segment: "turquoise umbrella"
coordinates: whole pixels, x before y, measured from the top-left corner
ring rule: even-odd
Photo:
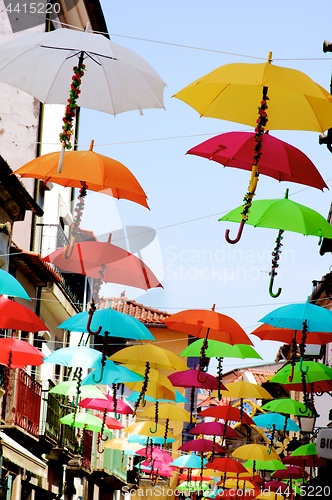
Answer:
[[[301,428],[291,419],[288,417],[275,412],[260,414],[252,418],[254,422],[257,427],[261,427],[266,429],[270,429],[299,432]]]
[[[194,453],[192,452],[189,454],[180,456],[174,460],[168,465],[174,467],[184,468],[189,469],[187,468],[196,469],[200,469],[202,465],[202,458]],[[207,459],[203,459],[203,465],[204,465],[209,462],[208,461]]]
[[[0,295],[5,295],[22,298],[30,301],[31,300],[27,293],[20,283],[19,283],[17,279],[13,277],[10,273],[0,269]]]
[[[93,332],[102,329],[97,333],[104,336],[107,331],[107,336],[115,337],[138,340],[150,340],[154,341],[155,337],[151,334],[147,327],[134,317],[128,315],[114,310],[110,308],[94,310],[90,326],[89,327]],[[73,316],[60,324],[57,328],[78,332],[88,332],[87,326],[90,318],[89,311],[84,311]]]
[[[144,377],[121,365],[117,365],[111,360],[106,360],[104,368],[100,367],[88,374],[82,381],[82,385],[96,384],[95,379],[98,384],[107,385],[116,384],[126,382],[142,382],[144,379]]]
[[[152,436],[147,437],[142,435],[132,434],[132,435],[128,437],[128,443],[138,443],[143,445],[147,445],[147,441],[152,443],[154,445],[158,445],[156,444],[163,445],[165,441],[164,437]],[[167,444],[171,443],[175,441],[175,438],[166,438],[166,444]]]
[[[90,348],[86,346],[76,346],[74,347],[67,347],[58,349],[47,356],[43,359],[43,363],[50,363],[65,366],[79,368],[97,368],[101,366],[102,353],[94,349]]]
[[[158,401],[160,403],[165,403],[169,402],[174,403],[189,403],[188,399],[181,395],[181,393],[176,390],[175,391],[175,400],[161,399],[156,400],[156,399],[150,396],[146,395],[144,397],[145,401],[148,402],[154,402]],[[134,391],[125,399],[129,402],[136,402],[137,399],[140,393],[136,391]]]

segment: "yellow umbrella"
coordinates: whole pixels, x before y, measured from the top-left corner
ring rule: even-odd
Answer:
[[[249,444],[243,445],[238,448],[232,453],[232,457],[243,460],[255,460],[253,461],[259,460],[263,461],[274,460],[280,460],[279,456],[274,452],[276,451],[271,450],[267,447],[261,444],[253,443],[255,444]]]
[[[228,478],[223,482],[223,486],[226,488],[245,489],[252,489],[257,488],[257,485],[248,480],[242,479],[232,478]]]
[[[232,63],[220,67],[190,84],[174,95],[191,106],[203,116],[227,120],[255,127],[255,145],[253,154],[251,176],[247,193],[245,195],[241,215],[241,221],[237,237],[233,240],[229,238],[229,229],[225,232],[226,240],[230,243],[237,243],[241,237],[244,225],[248,218],[253,197],[255,193],[259,176],[259,162],[261,154],[262,138],[266,130],[305,130],[323,132],[332,126],[332,97],[326,90],[304,73],[297,70],[271,64],[273,53],[269,53],[268,62],[256,64],[244,63]]]
[[[155,418],[156,414],[158,414],[158,418],[169,420],[174,420],[186,422],[190,422],[190,412],[179,406],[179,404],[173,403],[160,403],[156,402],[155,406],[151,406],[143,410],[140,414],[141,417]]]
[[[123,428],[123,432],[125,432],[129,434],[136,434],[151,437],[153,436],[158,437],[164,437],[167,430],[165,426],[159,424],[157,429],[156,432],[151,431],[151,422],[146,421],[144,422],[140,422],[132,424],[124,429]],[[170,433],[168,433],[167,437],[169,438],[173,438],[174,436]]]
[[[263,500],[284,500],[285,496],[282,495],[273,491],[268,491],[270,490],[266,489],[256,497],[256,499]]]
[[[138,443],[129,443],[127,439],[125,438],[114,438],[109,440],[104,444],[104,448],[108,448],[117,450],[125,452],[130,452],[134,453],[143,447],[142,446],[142,445]]]
[[[236,381],[238,382],[225,383],[227,390],[221,390],[220,393],[225,397],[235,398],[242,399],[246,398],[265,399],[273,399],[269,392],[262,387],[260,385],[244,381]],[[210,395],[213,397],[217,397],[217,390]]]
[[[141,367],[145,367],[144,374],[144,380],[142,384],[138,384],[140,393],[135,405],[133,414],[135,415],[141,401],[148,389],[151,390],[151,386],[149,380],[151,369],[177,371],[188,370],[188,367],[183,360],[171,351],[164,349],[152,344],[142,344],[121,349],[110,357],[111,360],[131,366]],[[164,396],[160,395],[156,396],[156,399],[175,399],[175,393],[173,389],[166,385],[167,390]],[[134,391],[134,383],[131,388],[129,384],[128,386]],[[166,383],[162,382],[164,386]],[[153,375],[151,372],[151,378]]]
[[[162,399],[175,400],[175,389],[172,384],[166,376],[160,373],[155,370],[150,370],[149,374],[149,378],[147,383],[143,382],[123,382],[129,389],[133,391],[143,393],[156,399]],[[135,409],[137,409],[143,397],[143,395],[138,404],[136,400]],[[150,375],[152,372],[158,376],[153,376],[152,380],[150,380]]]

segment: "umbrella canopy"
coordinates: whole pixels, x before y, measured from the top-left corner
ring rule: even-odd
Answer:
[[[286,390],[303,391],[303,381],[302,377],[304,371],[305,372],[306,386],[306,392],[324,392],[332,390],[332,369],[328,366],[321,363],[317,363],[313,361],[303,361],[302,363],[297,362],[293,368],[291,364],[284,365],[270,380],[271,383],[280,383]],[[290,382],[290,377],[292,378]]]
[[[332,312],[329,310],[317,305],[308,302],[285,305],[275,309],[259,320],[259,322],[266,323],[275,327],[292,329],[302,331],[305,322],[307,331],[332,333]],[[328,227],[332,229],[332,225]]]
[[[104,444],[104,448],[106,448],[118,450],[124,452],[129,452],[133,454],[139,449],[140,449],[141,445],[138,443],[131,442],[130,444],[126,438],[113,438],[113,439],[106,440],[108,441]]]
[[[214,309],[210,310],[192,309],[194,310],[185,310],[171,315],[167,318],[164,321],[168,328],[175,330],[200,338],[207,338],[224,342],[232,345],[239,344],[244,344],[253,345],[248,336],[239,324],[235,320],[230,317],[217,312]]]
[[[210,391],[218,388],[218,382],[217,378],[207,373],[200,379],[198,370],[192,369],[188,369],[183,371],[171,373],[168,378],[174,386],[178,387],[191,388],[203,388]],[[226,388],[222,383],[220,387],[226,390]]]
[[[211,422],[203,422],[196,424],[193,428],[189,430],[189,434],[194,435],[206,435],[223,436],[223,438],[231,439],[235,439],[240,438],[240,434],[230,426],[216,421]]]
[[[291,456],[314,456],[314,455],[318,456],[316,443],[308,443],[298,447],[298,448],[291,453]]]
[[[166,427],[159,423],[156,429],[151,431],[151,422],[144,421],[146,422],[138,422],[131,425],[123,429],[123,432],[130,434],[138,434],[142,436],[150,437],[151,436],[162,437],[166,435],[170,438],[174,437],[171,432],[167,431]]]
[[[83,241],[84,242],[74,243],[69,257],[66,249],[61,248],[44,257],[43,260],[48,263],[52,264],[63,271],[85,275],[93,278],[100,279],[104,282],[109,282],[132,286],[146,290],[154,287],[158,287],[162,286],[156,277],[146,264],[139,258],[123,249],[114,245],[109,242]]]
[[[233,459],[229,457],[216,457],[211,461],[209,463],[209,468],[222,472],[233,472],[237,474],[248,472],[244,465],[242,464],[237,460]]]
[[[158,418],[162,419],[171,420],[177,420],[185,422],[190,422],[190,413],[185,409],[180,407],[174,402],[172,403],[158,403],[158,408],[157,410],[158,414]],[[147,417],[151,419],[155,417],[156,413],[155,406],[151,406],[144,409],[140,414],[141,417],[145,418]]]
[[[82,182],[86,183],[86,188],[93,191],[112,196],[118,199],[126,199],[132,201],[148,208],[146,195],[136,178],[126,166],[119,162],[113,159],[90,150],[84,151],[68,151],[64,156],[61,172],[58,172],[58,166],[61,152],[52,152],[34,159],[16,170],[14,174],[24,178],[33,178],[42,180],[46,184],[50,182],[67,187],[78,188],[82,188]]]
[[[286,467],[284,463],[278,458],[279,459],[263,460],[254,460],[250,459],[244,462],[243,465],[247,468],[255,468],[255,470],[260,471],[273,471],[286,469]]]
[[[321,458],[317,456],[319,455],[310,455],[296,456],[286,455],[282,460],[284,464],[287,464],[299,466],[303,468],[310,467],[323,467],[327,465],[327,461]]]
[[[49,363],[61,365],[63,366],[85,368],[97,368],[101,365],[102,353],[94,349],[90,348],[86,346],[77,346],[73,347],[67,347],[58,349],[47,356],[43,358],[43,363]]]
[[[282,342],[286,344],[290,344],[295,341],[298,344],[300,344],[302,340],[302,330],[294,330],[290,328],[283,328],[275,327],[271,325],[267,324],[263,324],[258,327],[250,333],[256,336],[262,340],[266,340]],[[308,344],[320,345],[324,345],[332,341],[332,336],[330,332],[317,332],[311,331],[307,333],[306,340]]]
[[[115,407],[117,413],[120,414],[130,415],[133,413],[133,409],[124,401],[120,399],[116,398],[116,406],[113,397],[109,394],[105,394],[105,398],[85,398],[79,402],[79,406],[89,409],[96,410],[104,411],[105,409],[109,412],[113,412]]]
[[[124,382],[127,387],[132,391],[139,392],[142,396],[146,394],[152,397],[158,401],[164,399],[175,400],[175,392],[173,386],[166,376],[156,371],[149,370],[149,378],[147,384],[146,384],[145,380],[137,382]],[[135,404],[134,414],[137,409],[140,403],[140,396]],[[132,369],[135,371],[135,368]]]
[[[191,440],[186,442],[177,449],[183,451],[191,451],[201,453],[206,453],[210,452],[214,450],[214,453],[222,453],[226,450],[217,443],[205,438],[197,438],[199,439]]]
[[[59,419],[61,423],[79,428],[83,428],[87,430],[93,431],[100,432],[103,426],[103,421],[98,417],[89,413],[84,412],[79,412],[75,414],[71,413]]]
[[[168,438],[153,435],[147,437],[143,435],[135,434],[131,434],[128,438],[128,442],[131,443],[138,443],[141,445],[148,445],[146,444],[155,445],[161,445],[173,443],[176,439],[172,437],[173,438],[167,437]]]
[[[142,364],[149,363],[150,367],[155,369],[178,370],[184,370],[188,369],[187,365],[173,352],[152,344],[148,344],[144,345],[139,345],[127,347],[120,350],[116,353],[112,355],[109,359],[122,363],[134,362],[136,364]]]
[[[170,453],[165,450],[161,448],[156,447],[152,447],[148,446],[150,447],[141,448],[135,452],[138,455],[143,456],[151,460],[152,459],[164,460],[164,462],[170,464],[173,460],[173,458]]]
[[[251,345],[243,344],[238,344],[232,345],[222,342],[215,340],[209,339],[208,346],[205,353],[207,358],[221,357],[224,358],[238,358],[242,359],[249,358],[253,358],[262,359],[261,357]],[[198,339],[186,347],[178,356],[185,357],[199,357],[200,355],[204,340],[205,339]]]
[[[290,486],[285,483],[279,480],[274,479],[276,480],[267,481],[264,485],[264,489],[265,487],[268,491],[280,493],[281,494],[290,493]]]
[[[124,313],[108,308],[95,310],[89,327],[94,331],[101,327],[99,334],[104,335],[107,331],[109,336],[129,339],[142,340],[155,340],[155,339],[146,326],[137,319]],[[87,332],[87,325],[89,318],[89,311],[84,311],[74,315],[63,322],[56,328],[79,332]]]
[[[40,350],[32,345],[26,341],[16,339],[12,337],[6,338],[0,338],[0,364],[6,365],[9,367],[22,368],[28,365],[37,366],[41,366],[44,356]]]
[[[310,409],[306,409],[306,406],[301,402],[295,400],[291,398],[279,398],[281,399],[276,399],[268,402],[262,405],[262,409],[266,411],[282,413],[283,414],[293,415],[308,416],[312,415],[312,411]]]
[[[263,445],[259,444],[246,444],[239,447],[232,453],[232,457],[243,460],[259,460],[263,461],[274,460],[279,460],[278,455],[274,451]]]
[[[15,278],[10,274],[4,270],[0,269],[0,294],[9,296],[22,298],[30,301],[31,300],[29,296],[23,287],[16,278]]]
[[[173,467],[177,467],[185,469],[197,469],[201,468],[202,462],[203,460],[203,465],[205,465],[208,461],[205,459],[197,455],[193,452],[190,453],[186,455],[182,455],[178,457],[169,464],[169,465]]]
[[[132,110],[142,110],[148,108],[163,108],[163,92],[165,84],[151,66],[141,57],[127,48],[121,47],[102,35],[68,29],[60,29],[45,33],[30,33],[13,39],[1,45],[0,54],[0,81],[20,89],[32,95],[43,103],[58,104],[67,104],[68,91],[64,82],[70,83],[73,66],[78,63],[79,56],[82,56],[87,70],[82,79],[81,93],[79,97],[79,106],[85,107],[117,115],[122,112]]]
[[[210,489],[208,484],[206,483],[208,482],[200,481],[182,481],[177,487],[176,485],[176,490],[181,491],[179,492],[186,491],[193,492],[204,491],[202,492],[207,491]]]
[[[145,379],[139,374],[134,372],[126,367],[120,365],[116,365],[112,360],[106,360],[104,366],[100,366],[88,374],[82,381],[82,385],[91,385],[96,384],[108,385],[121,383],[128,382],[141,382]]]
[[[158,400],[147,394],[145,394],[145,401],[147,402],[170,403],[188,403],[188,400],[178,391],[176,390],[174,391],[175,399],[169,399],[159,398]],[[134,391],[126,397],[126,401],[131,403],[136,401],[139,395],[139,392],[135,391]]]
[[[218,419],[222,419],[226,421],[236,421],[244,423],[248,425],[254,424],[254,422],[247,413],[233,406],[229,405],[218,405],[216,406],[211,406],[200,412],[199,415],[201,417],[212,417]]]
[[[253,417],[253,421],[257,427],[261,427],[266,429],[270,429],[274,428],[277,430],[281,430],[299,432],[300,428],[294,421],[287,416],[274,412],[266,413],[257,415]]]
[[[237,398],[242,399],[246,398],[267,399],[273,399],[267,390],[260,386],[249,382],[241,381],[234,382],[226,383],[225,384],[227,391],[221,391],[223,396],[233,398]]]
[[[301,467],[292,465],[287,465],[285,469],[278,470],[272,473],[271,476],[272,477],[280,479],[286,479],[291,478],[296,479],[304,477],[303,470]]]
[[[257,200],[251,203],[250,214],[247,224],[257,227],[276,229],[285,231],[285,230],[302,234],[320,237],[332,238],[332,228],[325,218],[313,209],[284,197],[280,199],[271,199]],[[240,206],[221,217],[219,221],[241,222],[241,216],[242,206]]]
[[[244,63],[233,63],[222,66],[193,82],[178,92],[173,96],[189,104],[202,116],[222,119],[256,127],[257,109],[262,97],[262,88],[267,87],[269,102],[268,100],[269,118],[266,126],[267,130],[306,130],[323,132],[332,126],[332,99],[329,92],[316,83],[308,76],[300,71],[271,64],[271,55],[269,62],[256,64]],[[289,112],[292,108],[291,117]]]
[[[260,174],[266,175],[280,181],[294,182],[311,186],[322,190],[328,187],[317,169],[310,159],[300,150],[289,144],[266,133],[262,135],[261,146],[261,156],[259,161],[260,169]],[[251,171],[252,167],[253,151],[256,144],[254,132],[228,132],[216,136],[201,143],[187,151],[187,154],[195,155],[209,159],[219,163],[227,167],[231,167]]]
[[[78,382],[74,380],[70,380],[72,381],[67,381],[59,383],[49,390],[49,393],[62,395],[69,397],[76,397],[78,392]],[[107,398],[97,386],[91,385],[79,386],[79,394],[82,399],[87,398],[97,398],[106,400]]]
[[[45,324],[32,310],[27,307],[7,298],[0,296],[0,329],[6,329],[21,330],[29,332],[49,331],[48,327]],[[0,279],[1,281],[1,274]]]

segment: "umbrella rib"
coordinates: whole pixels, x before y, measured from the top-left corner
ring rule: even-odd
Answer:
[[[91,58],[92,54],[94,56],[102,57],[106,59],[114,60],[118,60],[118,59],[114,57],[96,53],[92,52],[88,52],[83,50],[67,48],[65,47],[57,47],[44,45],[40,45],[41,48],[46,48],[48,49],[61,50],[73,52],[75,51],[77,52],[73,53],[69,56],[66,58],[68,59],[77,55],[81,53],[82,52],[88,56],[95,62],[99,65],[101,65],[100,63],[96,61],[92,56]]]

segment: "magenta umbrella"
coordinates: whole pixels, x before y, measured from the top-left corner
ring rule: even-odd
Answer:
[[[261,156],[259,162],[260,174],[269,176],[279,181],[295,182],[313,187],[322,190],[327,187],[326,183],[313,163],[302,151],[287,143],[270,135],[269,133],[262,134],[261,147]],[[190,149],[187,153],[212,160],[225,166],[251,171],[252,169],[253,151],[256,144],[255,139],[255,133],[251,132],[228,132],[211,138]]]
[[[290,486],[286,483],[283,482],[279,480],[272,480],[264,483],[264,489],[266,489],[270,491],[275,492],[282,494],[286,493],[290,493]]]
[[[172,462],[173,460],[172,455],[171,457],[170,453],[165,450],[164,449],[153,446],[152,447],[148,446],[149,447],[142,448],[135,452],[137,456],[138,455],[143,456],[150,460],[161,460],[165,463],[163,464],[168,464]]]
[[[303,470],[301,467],[293,465],[287,465],[287,469],[283,469],[274,471],[271,475],[272,478],[285,479],[298,479],[304,477],[304,475],[307,475]]]
[[[213,443],[213,441],[208,439],[203,438],[199,438],[194,440],[188,441],[179,447],[178,450],[183,451],[192,451],[200,453],[206,453],[211,452],[214,448],[214,453],[223,453],[226,451],[224,447],[223,449],[218,443]]]
[[[78,405],[84,408],[103,411],[112,412],[120,414],[130,415],[133,413],[133,409],[125,402],[120,399],[116,398],[115,399],[109,394],[105,394],[106,399],[94,398],[86,398],[81,401]]]
[[[215,390],[219,388],[219,390],[227,390],[227,388],[215,377],[207,373],[203,373],[196,369],[192,369],[183,371],[175,372],[169,375],[168,378],[175,387],[191,388],[190,403],[190,421],[192,424],[192,415],[194,410],[195,398],[195,389],[200,388],[206,389],[210,391]]]
[[[298,466],[303,468],[308,467],[315,467],[326,466],[327,462],[322,458],[321,458],[316,455],[308,455],[296,456],[286,455],[282,460],[283,464],[288,464]]]
[[[222,439],[237,439],[241,437],[239,433],[234,429],[228,425],[217,421],[210,422],[203,422],[196,424],[193,428],[189,430],[189,434],[194,435],[202,435],[200,434],[215,436],[222,436]]]

